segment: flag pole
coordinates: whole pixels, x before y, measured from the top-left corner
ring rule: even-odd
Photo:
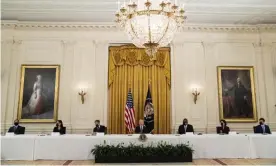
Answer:
[[[131,93],[131,81],[129,81],[128,84],[128,89]],[[132,129],[133,130],[132,128],[129,132],[129,129],[127,134],[132,134],[133,133]]]
[[[152,93],[151,85],[152,81],[153,80],[149,79],[148,90],[149,88],[150,93]],[[155,129],[153,129],[149,132],[152,134],[153,134],[153,130]],[[153,104],[153,101],[152,102]]]
[[[128,89],[131,90],[131,81],[129,81],[128,84]]]

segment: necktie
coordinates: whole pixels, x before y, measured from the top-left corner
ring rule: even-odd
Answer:
[[[187,125],[184,125],[184,130],[186,134]]]
[[[265,127],[266,126],[262,125],[263,133],[265,133]]]

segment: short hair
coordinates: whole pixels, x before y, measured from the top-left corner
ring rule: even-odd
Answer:
[[[263,118],[258,119],[261,120],[265,122],[265,119]]]
[[[100,120],[95,120],[95,124],[96,122],[99,123],[100,123]]]
[[[61,125],[61,127],[63,127],[63,123],[62,120],[57,120],[57,123],[58,121]]]
[[[222,119],[220,121],[224,122],[225,125],[227,125],[227,124],[226,120]]]

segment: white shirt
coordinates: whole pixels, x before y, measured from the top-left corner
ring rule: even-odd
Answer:
[[[188,125],[184,125],[184,130],[186,133],[187,126]]]
[[[263,125],[265,124],[261,125],[262,129],[263,129],[263,133],[265,133],[265,125]]]

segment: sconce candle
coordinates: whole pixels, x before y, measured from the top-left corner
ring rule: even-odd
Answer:
[[[198,98],[198,97],[200,94],[201,93],[197,91],[197,88],[194,88],[192,94],[194,97],[194,102],[196,105],[196,102]]]
[[[84,104],[84,96],[86,95],[86,91],[85,93],[84,89],[80,89],[79,96],[80,94],[81,98],[82,104]]]

